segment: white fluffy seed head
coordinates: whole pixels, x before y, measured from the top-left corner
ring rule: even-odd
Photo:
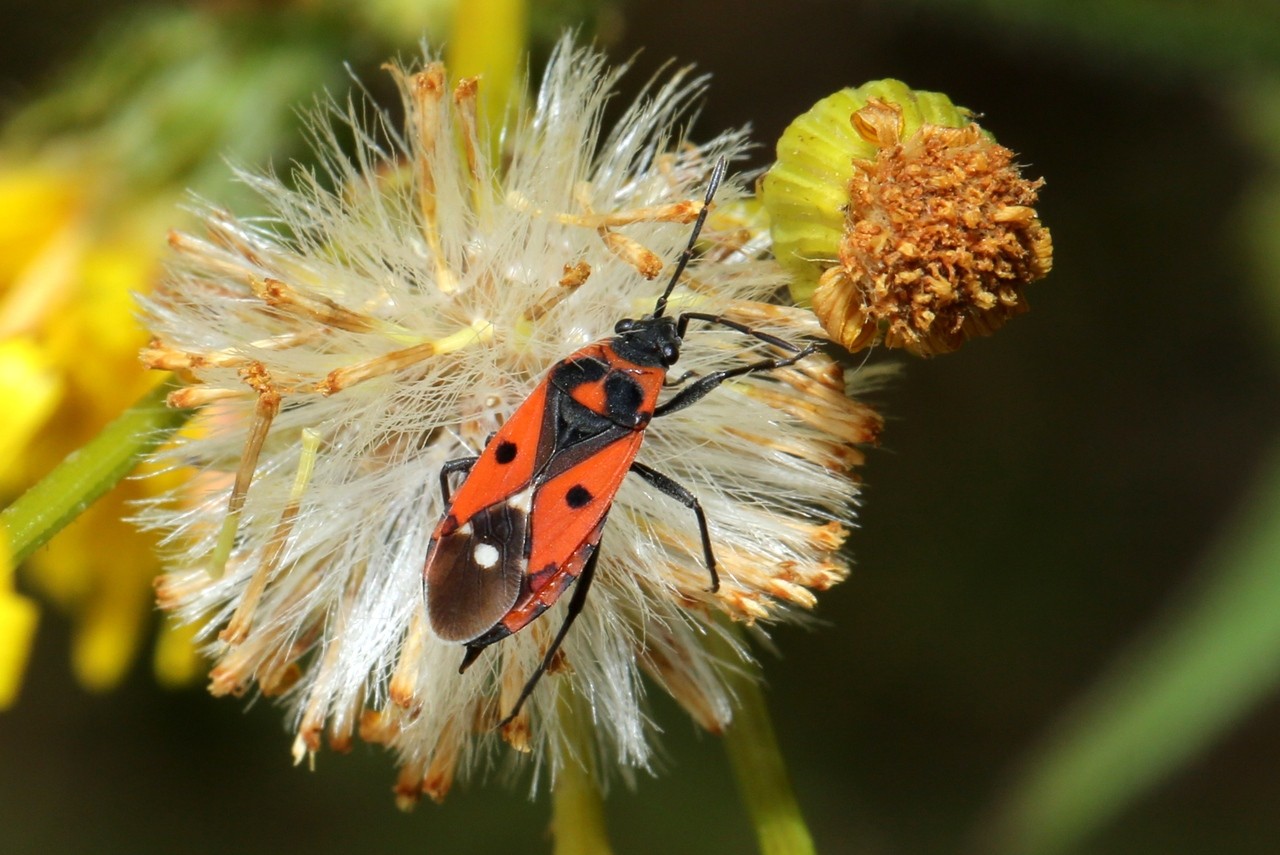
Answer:
[[[552,775],[564,760],[558,689],[586,699],[601,756],[612,766],[646,767],[651,757],[641,674],[645,670],[704,726],[719,730],[733,715],[721,671],[734,665],[708,652],[707,634],[725,635],[738,655],[746,655],[723,619],[749,622],[784,616],[847,573],[840,548],[853,514],[855,443],[873,440],[879,418],[846,396],[840,368],[820,355],[791,368],[728,382],[694,406],[653,423],[638,459],[689,487],[705,508],[720,568],[721,590],[711,594],[695,518],[685,506],[633,479],[624,480],[610,514],[591,597],[563,646],[564,662],[541,683],[516,721],[494,732],[560,624],[566,599],[458,674],[463,646],[435,638],[424,619],[423,566],[429,535],[443,512],[438,476],[444,461],[474,454],[556,361],[583,344],[609,337],[616,319],[649,313],[689,233],[688,203],[696,210],[715,159],[739,155],[746,136],[732,132],[695,146],[682,139],[679,123],[703,85],[683,70],[651,88],[604,134],[601,115],[617,76],[599,55],[561,44],[548,65],[535,103],[503,130],[504,159],[492,165],[471,135],[466,97],[453,101],[443,69],[429,60],[421,72],[398,71],[407,117],[403,128],[365,105],[329,106],[311,124],[322,171],[296,173],[292,188],[271,175],[243,174],[274,214],[253,222],[210,207],[204,236],[175,235],[172,275],[143,306],[155,340],[143,357],[157,367],[182,368],[190,384],[178,400],[202,405],[192,429],[160,459],[197,472],[140,518],[167,533],[169,571],[160,584],[161,606],[206,623],[214,692],[282,694],[295,710],[298,756],[354,735],[389,746],[401,758],[400,796],[443,795],[456,775],[482,769],[503,738]],[[810,314],[770,303],[783,281],[755,233],[744,240],[730,213],[739,190],[728,180],[671,309],[720,313],[791,341],[818,334]],[[673,376],[732,367],[777,352],[733,330],[694,323]],[[665,265],[664,274],[646,281],[635,268],[645,249]],[[497,560],[492,545],[474,551],[480,567]],[[307,452],[303,431],[320,435],[319,449]],[[354,135],[354,153],[341,154],[338,138]]]

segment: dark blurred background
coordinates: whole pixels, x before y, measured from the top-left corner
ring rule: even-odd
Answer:
[[[987,852],[984,828],[1047,734],[1154,619],[1214,573],[1215,545],[1245,506],[1280,429],[1280,351],[1263,289],[1277,277],[1259,262],[1251,190],[1272,166],[1242,123],[1241,82],[1280,68],[1262,37],[1216,45],[1183,51],[1196,29],[1151,30],[1149,40],[1085,5],[989,3],[800,2],[759,4],[669,1],[624,3],[608,20],[607,48],[614,58],[636,57],[624,86],[633,91],[672,56],[713,74],[712,91],[697,124],[703,133],[750,122],[761,142],[755,165],[768,165],[772,142],[793,116],[838,87],[892,75],[965,105],[1046,184],[1039,210],[1056,243],[1054,272],[1028,290],[1032,313],[942,359],[904,359],[899,379],[874,397],[889,420],[880,448],[870,452],[854,576],[821,598],[818,627],[775,630],[783,661],[766,662],[771,707],[798,795],[822,853]],[[282,715],[271,706],[158,689],[143,663],[115,693],[88,695],[67,672],[67,626],[51,613],[44,618],[21,703],[0,718],[0,850],[7,852],[443,852],[547,852],[548,798],[529,799],[523,786],[470,785],[407,816],[394,810],[390,758],[362,744],[349,756],[321,753],[315,773],[291,766]],[[1073,851],[1097,853],[1272,853],[1280,850],[1280,706],[1265,687],[1243,718],[1156,784],[1143,790]],[[718,740],[700,734],[670,702],[654,698],[665,749],[664,769],[609,794],[609,829],[618,852],[753,852],[753,837]],[[27,100],[114,13],[110,4],[10,2],[0,7],[0,108]]]

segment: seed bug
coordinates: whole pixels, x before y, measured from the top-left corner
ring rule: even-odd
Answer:
[[[428,621],[438,638],[466,646],[459,672],[465,671],[485,648],[528,626],[577,582],[559,630],[502,724],[512,721],[550,664],[585,602],[595,572],[605,521],[621,482],[630,471],[693,512],[713,593],[720,585],[707,519],[696,496],[671,478],[635,460],[650,422],[692,405],[729,378],[790,366],[814,352],[815,345],[803,347],[721,316],[696,312],[666,316],[667,303],[690,259],[727,164],[722,158],[711,173],[703,205],[670,279],[650,315],[617,321],[613,337],[582,347],[558,363],[488,441],[480,455],[449,460],[440,470],[440,488],[447,510],[431,536],[425,562],[424,579]],[[786,357],[761,360],[698,377],[664,402],[658,401],[691,322],[728,327],[790,353]],[[467,473],[455,492],[451,487],[451,475]],[[681,385],[693,375],[686,374],[669,385]]]

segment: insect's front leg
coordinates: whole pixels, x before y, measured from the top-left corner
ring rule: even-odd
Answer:
[[[816,345],[810,345],[785,358],[762,360],[732,369],[719,371],[706,375],[684,389],[666,402],[656,407],[654,411],[655,418],[677,412],[695,403],[725,381],[732,378],[756,372],[772,370],[789,366],[810,355],[816,351]]]
[[[452,491],[449,481],[449,476],[458,472],[469,472],[478,460],[478,455],[447,460],[443,465],[440,472],[441,493],[445,505],[449,506],[452,502]]]
[[[677,333],[680,338],[684,339],[690,321],[697,320],[726,327],[751,336],[765,342],[792,352],[798,352],[802,349],[794,343],[782,338],[757,330],[746,324],[728,319],[718,315],[696,312],[681,313],[677,321]]]
[[[681,386],[693,377],[697,376],[695,372],[691,370],[685,372],[679,376],[674,378],[668,377],[664,378],[663,385],[666,388],[672,388]]]
[[[630,469],[660,491],[683,504],[694,512],[699,529],[705,561],[711,578],[711,592],[716,593],[719,588],[719,579],[711,539],[705,514],[699,501],[693,493],[669,477],[639,462],[632,462]]]

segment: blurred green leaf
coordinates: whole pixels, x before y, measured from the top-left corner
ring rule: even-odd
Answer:
[[[1280,447],[1276,447],[1243,511],[1206,561],[1201,581],[1111,668],[1064,719],[1010,791],[988,832],[995,852],[1047,854],[1077,850],[1079,843],[1154,785],[1194,757],[1280,683]]]
[[[1280,75],[1268,75],[1243,82],[1232,92],[1238,128],[1265,160],[1251,184],[1237,221],[1242,250],[1253,264],[1253,274],[1249,280],[1262,311],[1260,328],[1269,338],[1272,346],[1280,350]]]
[[[1166,68],[1192,68],[1223,71],[1250,66],[1275,66],[1280,60],[1280,4],[1250,0],[1171,2],[1165,0],[990,0],[915,0],[915,4],[970,18],[975,11],[997,22],[1033,29],[1054,40],[1073,39],[1105,48],[1115,57],[1143,56],[1167,63]]]

